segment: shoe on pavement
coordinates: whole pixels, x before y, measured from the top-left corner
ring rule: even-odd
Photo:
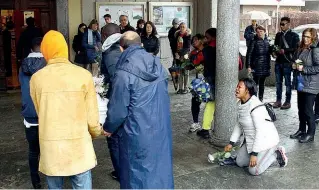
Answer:
[[[189,129],[189,132],[194,132],[200,129],[201,129],[201,127],[199,123],[193,123]]]
[[[308,135],[305,135],[299,139],[299,142],[302,143],[308,143],[314,141],[314,136],[310,135],[306,134]]]
[[[110,175],[111,175],[112,178],[118,181],[119,181],[119,177],[116,171],[112,171]]]
[[[197,131],[197,135],[205,139],[209,139],[210,137],[210,135],[209,130],[201,129],[203,130]]]
[[[291,104],[287,102],[285,102],[281,107],[280,109],[283,110],[290,109],[291,108]]]
[[[283,167],[287,166],[288,162],[288,157],[286,156],[286,152],[284,147],[283,146],[279,146],[276,151],[277,155],[277,160],[280,166],[281,167]]]
[[[273,108],[277,109],[275,108],[280,108],[282,105],[280,101],[276,101],[273,105],[272,104]]]
[[[298,130],[295,134],[291,135],[290,136],[291,139],[299,139],[303,137],[305,134],[306,136],[306,133]]]

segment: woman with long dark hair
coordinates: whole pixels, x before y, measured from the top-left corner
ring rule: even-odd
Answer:
[[[248,170],[251,175],[260,175],[274,163],[277,161],[280,167],[284,167],[288,164],[288,159],[285,152],[285,148],[281,146],[278,146],[279,142],[279,136],[276,128],[274,124],[271,120],[270,116],[266,108],[256,96],[257,92],[257,87],[253,79],[247,78],[240,80],[235,91],[237,100],[238,98],[238,124],[235,126],[230,139],[230,143],[223,149],[227,152],[230,152],[237,141],[243,136],[245,140],[242,146],[237,152],[236,164],[240,167],[249,167]]]
[[[74,63],[75,61],[75,64],[81,67],[85,67],[86,61],[85,49],[82,45],[82,41],[84,32],[86,30],[87,26],[83,23],[81,23],[78,27],[78,31],[77,35],[74,36],[74,38],[73,42],[72,47],[75,53],[76,53]]]
[[[142,19],[140,19],[137,21],[136,32],[141,36],[145,27],[145,21]]]
[[[315,116],[313,108],[316,96],[319,92],[319,54],[318,41],[318,37],[316,29],[312,28],[308,28],[303,32],[302,39],[299,49],[295,55],[295,58],[299,61],[295,61],[298,63],[293,64],[293,69],[296,69],[298,71],[297,76],[298,105],[299,123],[299,127],[298,131],[294,134],[289,137],[295,139],[299,139],[299,143],[305,143],[313,141],[316,129]],[[306,129],[308,124],[308,130]]]
[[[156,35],[157,35],[157,31],[155,25],[150,21],[149,21],[145,23],[145,26],[141,35],[141,39],[143,46],[147,52],[152,54],[156,56],[159,52],[160,47],[160,43],[159,40]]]

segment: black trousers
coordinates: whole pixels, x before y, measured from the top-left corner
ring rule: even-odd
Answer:
[[[307,132],[308,135],[310,135],[314,136],[315,134],[316,128],[315,119],[315,115],[313,109],[316,97],[316,94],[312,94],[303,92],[298,92],[297,96],[298,102],[298,111],[300,124],[299,125],[299,130],[303,132]],[[307,124],[308,126],[308,131],[307,128]]]
[[[39,167],[39,161],[40,151],[39,140],[38,127],[34,126],[25,129],[26,135],[26,136],[29,146],[29,164],[31,180],[33,185],[34,186],[39,183],[40,183],[40,178],[38,173]]]
[[[315,117],[318,118],[319,118],[319,93],[316,97],[315,102]]]
[[[193,97],[191,101],[191,109],[193,118],[193,122],[196,123],[200,122],[199,121],[198,117],[199,119],[200,107],[201,103],[198,99],[197,97]]]
[[[255,82],[258,88],[258,96],[261,101],[263,100],[264,91],[265,87],[265,84],[266,76],[255,76],[254,74],[253,79]]]
[[[119,136],[116,132],[114,133],[113,133],[111,137],[107,137],[106,139],[107,141],[108,147],[110,154],[112,163],[114,170],[118,176],[116,177],[119,177],[120,167],[120,163],[119,154],[120,156],[119,149]]]

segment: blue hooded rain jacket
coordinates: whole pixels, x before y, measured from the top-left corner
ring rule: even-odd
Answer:
[[[117,64],[115,75],[112,81],[113,88],[111,94],[108,106],[107,118],[104,124],[104,130],[112,133],[116,132],[119,136],[120,166],[120,188],[125,189],[174,189],[172,157],[172,136],[170,112],[170,101],[167,87],[168,85],[168,76],[166,71],[160,63],[160,59],[148,53],[141,46],[131,46],[123,52]]]

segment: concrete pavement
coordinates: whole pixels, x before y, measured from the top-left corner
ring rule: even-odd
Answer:
[[[262,176],[251,176],[243,169],[233,166],[220,166],[213,164],[207,163],[207,154],[218,150],[210,144],[208,140],[199,139],[196,135],[188,133],[188,128],[192,121],[190,106],[191,95],[179,95],[175,94],[170,83],[172,126],[173,130],[174,166],[175,187],[184,189],[197,188],[229,188],[233,189],[248,188],[294,188],[298,189],[319,188],[319,183],[318,179],[319,169],[316,167],[319,162],[319,143],[316,138],[314,143],[304,144],[300,144],[296,141],[289,139],[289,135],[295,132],[298,128],[298,115],[296,101],[296,92],[293,93],[292,106],[291,110],[276,110],[278,120],[276,124],[281,140],[281,144],[286,147],[288,153],[289,161],[287,168],[270,167]],[[31,188],[27,157],[27,143],[20,113],[21,104],[19,91],[12,93],[0,93],[0,188]],[[97,156],[98,164],[92,171],[93,179],[93,188],[119,188],[119,184],[111,178],[109,174],[112,170],[112,167],[105,139],[102,137],[93,141]],[[275,91],[274,87],[266,87],[265,96],[265,102],[270,102],[275,100]],[[71,188],[69,181],[67,179],[65,188]],[[41,175],[43,183],[45,187],[45,180],[43,175]]]

